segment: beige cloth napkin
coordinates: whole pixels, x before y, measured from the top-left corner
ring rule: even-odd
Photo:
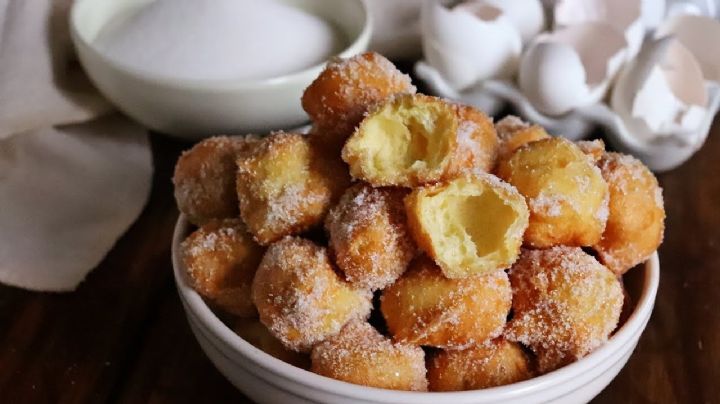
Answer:
[[[74,57],[67,24],[70,0],[0,0],[0,282],[33,290],[52,291],[73,290],[100,261],[141,212],[150,192],[152,175],[152,161],[146,130],[111,111],[111,107],[91,86]]]

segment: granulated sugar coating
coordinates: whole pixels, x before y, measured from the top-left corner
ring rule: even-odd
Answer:
[[[623,302],[622,285],[612,272],[579,248],[561,246],[543,250],[524,250],[520,258],[509,272],[513,295],[513,318],[506,332],[506,337],[530,347],[537,355],[539,370],[544,373],[551,371],[583,357],[607,341],[608,336],[617,326]]]
[[[431,391],[456,391],[481,389],[509,384],[528,379],[534,375],[529,359],[519,344],[500,338],[487,343],[463,350],[448,350],[437,352],[428,363],[428,378]]]
[[[235,161],[240,154],[249,151],[260,138],[252,135],[231,137],[225,136],[212,137],[199,142],[192,148],[181,155],[176,165],[173,178],[175,199],[179,209],[192,224],[201,225],[209,220],[238,217],[238,202],[235,190],[235,180],[237,168]]]
[[[256,310],[251,300],[250,288],[264,250],[254,242],[240,219],[227,219],[208,222],[185,239],[181,245],[182,255],[190,282],[195,290],[223,310],[236,316],[249,317],[256,315]]]
[[[326,228],[329,235],[329,245],[337,265],[343,272],[347,280],[357,286],[373,290],[381,289],[391,284],[404,272],[417,250],[408,232],[403,197],[408,193],[402,189],[390,188],[374,188],[361,182],[347,190],[338,204],[331,210],[326,219]]]
[[[339,277],[332,267],[325,248],[317,246],[311,241],[299,238],[287,237],[270,246],[263,258],[252,285],[252,298],[260,315],[260,320],[287,348],[297,351],[307,351],[315,344],[338,333],[347,322],[353,319],[366,319],[370,313],[372,296],[369,291],[354,288]]]
[[[313,372],[329,377],[352,383],[374,387],[410,391],[427,391],[427,385],[424,352],[420,347],[392,342],[381,334],[365,321],[355,320],[345,326],[339,334],[313,347],[311,356]]]
[[[470,277],[462,279],[449,279],[444,277],[439,267],[427,257],[422,256],[412,262],[408,270],[399,280],[384,291],[381,300],[381,309],[389,330],[395,341],[451,349],[462,349],[485,342],[501,334],[511,305],[511,290],[507,275],[503,270],[487,275]]]
[[[233,79],[244,80],[269,78],[300,71],[321,63],[344,46],[344,41],[328,21],[278,0],[155,0],[129,15],[110,22],[100,33],[95,43],[100,52],[121,65],[143,72],[170,79],[207,80]]]

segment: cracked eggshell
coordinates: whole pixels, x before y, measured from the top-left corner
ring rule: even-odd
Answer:
[[[645,26],[643,22],[643,3],[647,3],[645,7],[646,15],[655,14],[659,5],[651,5],[648,1],[638,0],[560,0],[555,4],[554,13],[554,23],[557,28],[592,22],[602,22],[607,23],[623,35],[628,45],[627,59],[632,58],[638,53],[642,45],[645,33]]]
[[[692,53],[699,63],[703,73],[704,78],[711,81],[720,82],[720,53],[717,48],[717,42],[720,37],[720,22],[710,17],[695,15],[680,14],[673,17],[668,20],[657,29],[655,36],[658,38],[670,35],[675,37]]]
[[[672,136],[691,144],[707,113],[708,95],[705,85],[701,68],[692,53],[677,39],[668,37],[649,43],[632,64],[626,67],[617,80],[611,100],[611,107],[620,117],[630,133],[640,142],[648,142],[661,137]]]
[[[490,5],[475,3],[450,9],[444,6],[444,2],[436,1],[424,2],[421,17],[423,54],[428,63],[437,70],[454,89],[463,90],[487,78],[507,78],[515,75],[522,47],[522,41],[519,33],[501,9]]]
[[[421,51],[420,14],[422,2],[417,0],[365,0],[373,20],[373,33],[370,46],[371,49],[380,53],[391,59],[418,58]]]
[[[576,108],[583,107],[600,101],[606,93],[609,85],[625,59],[626,41],[622,35],[605,23],[586,23],[563,28],[555,32],[538,36],[525,53],[521,62],[519,74],[519,85],[521,90],[537,110],[548,115],[555,116],[564,114]]]
[[[500,9],[514,25],[516,29],[520,32],[523,44],[528,43],[536,36],[540,33],[545,30],[546,25],[545,14],[541,0],[479,0],[475,3],[483,3]]]

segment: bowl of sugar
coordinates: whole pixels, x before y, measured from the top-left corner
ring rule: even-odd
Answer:
[[[367,49],[371,33],[371,21],[363,0],[87,0],[76,0],[70,15],[71,33],[81,64],[99,90],[123,112],[153,130],[192,140],[219,134],[259,133],[300,126],[309,120],[299,104],[302,92],[320,72],[329,58],[351,56]]]

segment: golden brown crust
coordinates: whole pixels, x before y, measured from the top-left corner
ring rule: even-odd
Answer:
[[[326,219],[326,227],[329,237],[329,247],[337,265],[344,273],[346,280],[359,287],[374,290],[381,289],[393,283],[405,270],[411,259],[415,256],[416,248],[408,232],[403,201],[406,191],[396,188],[373,188],[367,184],[361,183],[348,189],[335,207],[331,210]]]
[[[270,355],[282,361],[297,367],[308,370],[310,369],[310,359],[309,355],[289,350],[277,339],[268,330],[258,319],[238,319],[235,323],[233,329],[237,335],[257,348]]]
[[[356,289],[341,279],[334,270],[330,262],[326,249],[318,246],[311,241],[299,238],[286,237],[270,246],[263,257],[252,284],[252,298],[258,310],[261,322],[289,349],[305,353],[315,344],[337,333],[348,321],[358,318],[363,319],[367,317],[371,309],[371,293],[366,290]]]
[[[490,273],[508,268],[518,257],[523,240],[523,235],[528,225],[528,210],[523,197],[515,188],[489,173],[464,174],[451,181],[418,188],[405,198],[405,203],[410,231],[419,247],[435,260],[446,277],[454,279]]]
[[[545,139],[550,137],[543,127],[536,125],[531,125],[515,116],[509,115],[495,124],[495,128],[500,140],[500,144],[498,154],[498,159],[506,159],[518,149],[524,145],[535,141]]]
[[[381,309],[389,330],[395,341],[406,343],[431,346],[449,349],[461,349],[484,342],[501,335],[511,303],[511,292],[508,278],[504,271],[499,271],[489,275],[452,280],[445,278],[439,268],[428,258],[423,256],[413,261],[407,271],[399,280],[384,291],[381,298]]]
[[[490,120],[485,114],[470,107],[450,103],[439,98],[420,94],[396,96],[379,105],[369,113],[346,143],[342,151],[342,159],[349,164],[351,174],[354,178],[363,180],[375,186],[396,186],[411,187],[451,179],[463,173],[473,171],[486,171],[494,164],[497,148],[497,136]]]
[[[530,347],[537,355],[539,369],[542,373],[551,371],[574,361],[588,354],[607,341],[608,337],[618,324],[623,302],[622,287],[615,274],[579,248],[561,246],[543,250],[525,250],[510,272],[513,295],[513,317],[506,333],[507,338]]]
[[[392,342],[381,334],[365,321],[355,320],[347,324],[340,333],[315,346],[312,352],[312,371],[325,376],[356,384],[387,389],[411,391],[427,391],[427,385],[424,352],[420,347]]]
[[[257,312],[252,302],[250,290],[253,278],[261,260],[264,249],[255,243],[242,222],[238,219],[227,219],[210,221],[188,236],[181,244],[182,256],[191,285],[197,292],[228,313],[243,317],[257,316]]]
[[[599,170],[585,154],[573,143],[563,138],[555,137],[528,143],[513,153],[509,159],[501,160],[498,169],[498,175],[506,181],[513,185],[525,196],[530,212],[529,226],[525,234],[525,243],[533,247],[542,248],[558,245],[581,246],[591,246],[599,241],[606,224],[608,208],[608,187]]]
[[[633,157],[616,153],[607,153],[599,164],[603,177],[609,185],[610,194],[608,222],[601,240],[593,248],[597,251],[601,261],[616,274],[621,275],[633,267],[646,260],[659,246],[663,240],[665,212],[662,191],[655,177],[643,163]]]
[[[176,164],[173,178],[174,194],[179,210],[186,215],[187,220],[196,225],[201,225],[211,220],[238,217],[238,204],[235,186],[236,159],[239,154],[249,151],[260,138],[252,135],[234,137],[222,136],[212,137],[201,141],[181,155]]]
[[[605,154],[605,142],[601,139],[595,139],[593,140],[583,140],[575,142],[582,152],[595,164],[599,162]]]
[[[519,344],[499,338],[486,344],[473,347],[463,350],[440,351],[433,356],[428,364],[428,378],[431,391],[457,391],[481,389],[505,385],[529,379],[533,374],[529,359]]]
[[[348,59],[337,59],[330,62],[322,73],[306,89],[302,97],[302,106],[328,142],[341,144],[350,136],[365,114],[371,107],[395,94],[406,93],[415,93],[416,90],[408,76],[402,73],[386,58],[374,52],[367,52]]]
[[[239,198],[240,214],[257,241],[262,245],[267,245],[285,236],[298,234],[321,223],[330,207],[337,200],[349,183],[345,168],[339,160],[327,156],[304,135],[289,133],[277,132],[262,140],[252,151],[237,159],[237,194]]]

